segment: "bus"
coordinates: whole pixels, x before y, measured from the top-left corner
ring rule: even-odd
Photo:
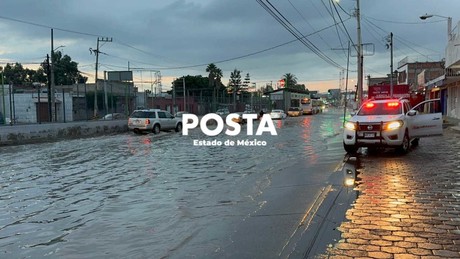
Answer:
[[[312,104],[312,113],[314,114],[321,113],[323,111],[324,105],[323,101],[320,99],[313,99],[311,100]]]
[[[313,112],[312,99],[308,98],[302,98],[300,103],[301,103],[300,107],[302,108],[304,116],[306,114],[310,115],[314,113]]]

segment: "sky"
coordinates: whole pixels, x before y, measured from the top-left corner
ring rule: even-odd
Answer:
[[[96,57],[89,49],[96,49],[98,38],[108,40],[99,42],[99,69],[98,78],[103,78],[103,71],[121,71],[132,70],[135,84],[141,90],[155,88],[157,92],[170,90],[172,80],[187,75],[198,75],[207,76],[206,65],[213,62],[223,73],[222,82],[226,85],[233,70],[239,69],[244,77],[248,73],[258,89],[270,83],[274,84],[287,73],[295,74],[298,82],[306,85],[309,90],[325,92],[329,89],[351,89],[357,82],[357,64],[356,51],[352,46],[357,43],[357,0],[342,0],[338,2],[327,0],[140,0],[129,1],[109,0],[1,0],[0,5],[0,66],[17,62],[25,67],[36,68],[51,51],[51,28],[53,32],[53,47],[77,62],[79,70],[89,78],[87,82],[94,82]],[[362,42],[365,46],[364,76],[383,77],[390,73],[391,51],[387,47],[390,33],[393,33],[393,65],[396,70],[399,61],[407,57],[409,61],[438,61],[444,58],[447,41],[447,17],[452,17],[452,28],[458,32],[457,24],[460,19],[460,0],[361,0],[359,4]],[[420,16],[427,13],[435,16],[421,21]],[[348,85],[344,81],[348,74]],[[352,47],[347,52],[349,42]],[[161,74],[161,81],[157,80]]]

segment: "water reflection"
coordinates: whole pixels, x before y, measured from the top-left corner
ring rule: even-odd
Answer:
[[[160,258],[184,247],[193,250],[191,243],[219,247],[221,241],[226,244],[233,225],[229,219],[254,212],[254,207],[262,207],[257,198],[269,187],[274,176],[279,175],[287,168],[301,161],[336,165],[343,154],[341,138],[331,133],[341,131],[340,125],[321,135],[323,125],[334,125],[339,116],[325,114],[320,116],[308,116],[276,121],[278,136],[265,134],[256,138],[268,142],[267,147],[193,147],[193,140],[208,138],[198,130],[192,131],[188,137],[173,133],[135,135],[131,133],[109,136],[35,145],[1,148],[0,170],[2,177],[0,199],[0,245],[4,258],[40,258],[47,256],[58,258],[148,258],[152,256]],[[230,137],[223,134],[213,138],[222,141],[230,139],[252,139],[252,137]],[[322,177],[328,172],[312,170],[301,168],[313,176]],[[196,248],[195,253],[200,254],[204,250]]]
[[[343,184],[344,186],[349,188],[353,188],[356,186],[357,172],[358,162],[358,158],[356,157],[346,157],[346,159],[342,169],[343,177]]]

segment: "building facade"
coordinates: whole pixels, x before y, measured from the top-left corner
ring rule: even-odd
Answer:
[[[444,61],[428,62],[410,62],[408,58],[405,58],[398,63],[397,74],[397,84],[406,84],[410,86],[412,91],[422,91],[425,86],[425,83],[429,81],[439,77],[445,73],[444,65]]]
[[[451,36],[449,40],[448,44],[446,48],[446,68],[445,79],[444,83],[441,87],[446,96],[447,101],[445,107],[446,105],[446,115],[453,118],[460,119],[460,22],[458,22],[455,31],[451,32]]]

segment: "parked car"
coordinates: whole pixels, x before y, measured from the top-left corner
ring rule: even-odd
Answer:
[[[395,148],[402,153],[407,153],[411,145],[418,145],[420,137],[433,136],[442,134],[442,114],[440,110],[441,105],[439,99],[428,100],[420,103],[412,109],[409,101],[404,99],[386,99],[384,100],[376,100],[365,102],[360,108],[344,125],[343,144],[347,153],[355,153],[359,147],[388,147]]]
[[[243,113],[249,114],[253,113],[251,114],[256,114],[257,112],[255,110],[251,109],[246,109]]]
[[[226,108],[222,109],[218,109],[216,112],[216,114],[221,115],[226,115],[230,114],[230,111]]]
[[[177,119],[178,119],[182,121],[183,118],[181,117],[185,114],[192,114],[189,112],[184,111],[180,111],[178,112],[174,115]],[[192,123],[192,121],[194,120],[190,119],[189,118],[188,123]]]
[[[109,113],[111,114],[107,114],[100,119],[103,120],[114,120],[127,119],[127,116],[125,114],[121,113]]]
[[[303,115],[303,110],[300,108],[296,107],[292,107],[288,109],[288,116],[296,117],[302,115]]]
[[[189,114],[189,112],[185,111],[181,111],[177,112],[174,116],[177,118],[182,118],[182,115],[185,114]]]
[[[158,109],[151,109],[147,110],[136,110],[129,116],[128,123],[128,128],[135,133],[139,134],[145,132],[152,132],[157,135],[160,131],[165,131],[174,130],[178,132],[182,131],[182,120],[175,117],[167,111]]]
[[[275,109],[271,111],[270,114],[271,119],[284,119],[288,116],[286,114],[283,110],[278,109]]]

